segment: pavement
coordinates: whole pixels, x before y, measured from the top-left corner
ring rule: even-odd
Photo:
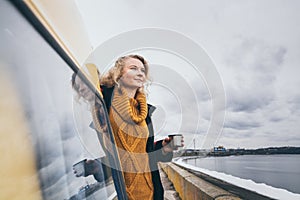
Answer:
[[[178,191],[177,193],[173,185],[173,184],[168,178],[165,172],[160,168],[159,169],[160,175],[162,184],[164,188],[164,199],[167,200],[181,200],[181,198],[179,196]]]

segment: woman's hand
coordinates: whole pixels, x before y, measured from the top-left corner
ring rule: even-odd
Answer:
[[[162,147],[163,154],[166,154],[172,152],[174,150],[178,150],[178,146],[174,146],[172,142],[173,138],[174,137],[168,137],[164,139],[162,143],[163,149]],[[184,145],[184,140],[182,135],[181,143],[181,147],[185,146]]]
[[[162,149],[163,153],[166,154],[172,152],[174,150],[172,146],[172,142],[171,144],[172,138],[170,137],[168,137],[164,139],[162,143],[163,148]]]

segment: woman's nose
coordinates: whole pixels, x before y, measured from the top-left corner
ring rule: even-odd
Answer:
[[[140,73],[138,73],[137,76],[141,77],[144,76]]]
[[[137,75],[141,77],[145,76],[144,75],[144,72],[142,70],[138,70],[138,74]]]

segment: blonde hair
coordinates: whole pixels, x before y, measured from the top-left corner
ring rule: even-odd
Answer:
[[[104,85],[108,87],[112,87],[116,85],[119,86],[118,80],[121,78],[123,74],[123,70],[125,66],[125,62],[128,58],[132,58],[140,60],[143,63],[145,70],[146,83],[149,82],[150,82],[149,71],[149,66],[147,61],[142,56],[133,54],[131,55],[123,56],[117,59],[114,66],[108,72],[102,76],[100,81],[101,85]],[[140,88],[139,91],[144,92],[144,88]]]

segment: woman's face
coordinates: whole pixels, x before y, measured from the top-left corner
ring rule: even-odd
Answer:
[[[145,72],[145,68],[143,64],[140,60],[133,58],[130,57],[125,60],[125,65],[123,69],[123,73],[121,79],[120,77],[120,82],[123,87],[130,89],[137,89],[141,87],[143,87],[143,85],[145,82],[146,76]]]
[[[75,81],[75,85],[77,89],[77,94],[78,92],[79,96],[90,102],[94,101],[95,99],[95,95],[88,87],[79,77],[80,76],[76,76]]]

